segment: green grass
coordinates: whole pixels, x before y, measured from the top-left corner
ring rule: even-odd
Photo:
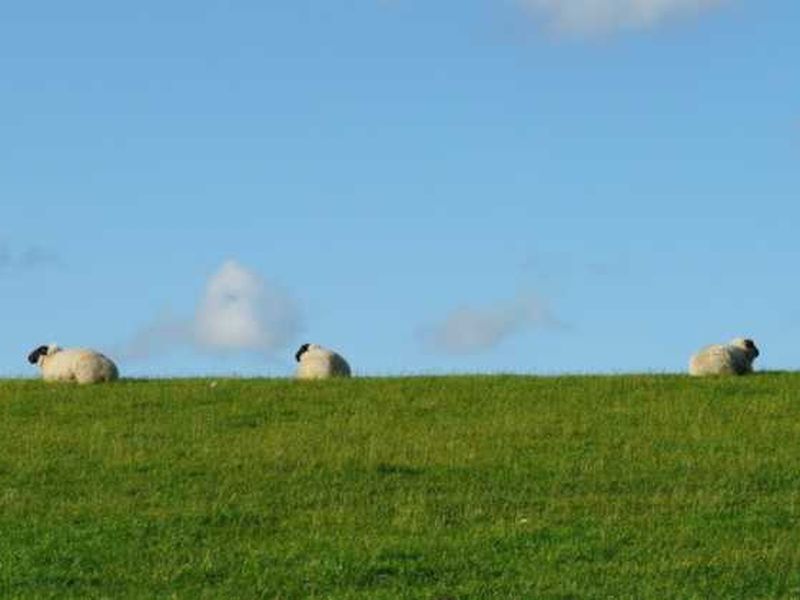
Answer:
[[[15,380],[0,382],[0,598],[343,598],[452,600],[494,598],[800,598],[800,374],[767,374],[748,377],[697,380],[679,376],[395,378],[303,383],[280,380],[194,380],[125,381],[112,385],[77,387]]]

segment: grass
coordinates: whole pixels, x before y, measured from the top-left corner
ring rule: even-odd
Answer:
[[[800,374],[778,373],[747,377],[696,380],[681,376],[535,377],[497,376],[371,379],[301,383],[283,380],[201,380],[123,381],[113,385],[78,387],[11,380],[0,382],[0,598],[353,598],[454,600],[493,598],[800,598]]]

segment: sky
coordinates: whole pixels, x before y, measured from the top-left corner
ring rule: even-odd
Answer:
[[[703,345],[749,335],[761,348],[757,369],[800,368],[800,280],[795,272],[800,256],[800,82],[799,3],[793,0],[355,0],[351,2],[178,0],[130,2],[30,0],[0,7],[0,377],[35,376],[26,354],[41,343],[96,348],[110,355],[127,376],[290,376],[297,346],[311,341],[340,351],[360,376],[462,373],[608,373],[685,371],[689,355]]]

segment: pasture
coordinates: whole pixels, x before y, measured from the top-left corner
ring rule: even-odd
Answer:
[[[695,379],[677,375],[552,377],[488,376],[384,378],[315,382],[255,379],[124,380],[116,384],[82,387],[15,380],[0,381],[0,598],[143,598],[418,599],[441,600],[543,598],[800,598],[800,374],[776,373],[739,378]]]

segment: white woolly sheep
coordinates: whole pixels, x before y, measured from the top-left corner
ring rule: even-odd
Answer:
[[[752,363],[760,353],[752,339],[742,338],[736,338],[729,343],[713,345],[702,348],[690,358],[689,367],[689,373],[694,376],[715,375],[740,375],[751,373],[753,369]]]
[[[336,352],[315,344],[304,343],[298,350],[295,355],[296,360],[299,364],[296,373],[296,379],[323,379],[333,377],[351,377],[350,367],[344,358]]]
[[[32,364],[38,365],[41,371],[43,380],[48,381],[74,381],[81,384],[95,383],[116,380],[118,376],[118,369],[112,361],[101,353],[92,350],[77,348],[62,349],[54,345],[40,346],[28,355],[28,361]]]

